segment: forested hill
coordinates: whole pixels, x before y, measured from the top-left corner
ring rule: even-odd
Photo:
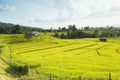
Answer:
[[[40,28],[35,27],[23,26],[17,24],[16,26],[16,24],[8,23],[0,22],[0,33],[7,34],[19,34],[27,30],[32,31],[42,31],[42,29]]]
[[[0,22],[0,27],[5,27],[5,26],[9,27],[13,27],[14,25],[15,24],[7,23]]]

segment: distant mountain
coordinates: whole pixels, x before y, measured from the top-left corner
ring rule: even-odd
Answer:
[[[15,24],[11,23],[0,22],[0,27],[15,27],[13,26],[18,25],[20,24]],[[33,28],[35,27],[28,26],[24,26],[22,25],[22,27],[28,27]],[[20,25],[20,26],[21,26],[21,25]]]
[[[7,23],[1,22],[0,23],[0,33],[9,34],[11,33],[12,34],[22,33],[22,31],[28,31],[26,30],[35,31],[42,31],[44,29],[35,27],[23,26],[22,24],[22,26],[18,24]]]
[[[19,24],[13,24],[13,23],[5,23],[5,22],[0,22],[0,27],[14,27],[15,25],[19,25]],[[42,28],[38,28],[38,27],[24,26],[23,24],[22,27],[25,27],[25,28],[35,28],[35,29],[42,29]],[[21,26],[21,25],[20,26]]]
[[[4,26],[11,27],[16,26],[14,24],[10,23],[8,23],[0,22],[0,27],[6,27]]]

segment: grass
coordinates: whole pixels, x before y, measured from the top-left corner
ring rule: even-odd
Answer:
[[[91,78],[91,77],[96,79],[97,78],[102,78],[107,79],[108,77],[108,73],[111,73],[113,79],[117,79],[119,80],[120,76],[120,64],[119,66],[120,60],[120,42],[119,44],[120,38],[112,39],[108,39],[108,42],[98,42],[98,40],[97,38],[91,39],[93,38],[81,39],[70,39],[72,40],[64,39],[64,40],[53,38],[49,36],[44,36],[42,33],[39,37],[35,38],[34,39],[32,42],[24,42],[14,43],[6,45],[6,46],[10,46],[12,55],[12,58],[19,60],[29,65],[34,67],[39,73],[51,74],[58,77],[74,78],[78,78],[79,76]],[[8,36],[15,36],[13,35],[0,35],[1,36],[3,37],[4,36],[9,39],[10,37]],[[7,50],[3,50],[5,51],[3,56],[4,56],[8,55],[6,51],[8,51],[8,47]],[[19,37],[23,35],[21,35],[14,35]],[[11,38],[14,40],[14,37]]]

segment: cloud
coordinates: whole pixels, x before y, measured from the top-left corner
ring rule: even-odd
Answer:
[[[66,25],[73,24],[82,25],[80,26],[85,25],[93,25],[108,24],[108,22],[105,22],[109,20],[109,19],[114,22],[116,21],[114,21],[116,17],[115,15],[119,15],[120,11],[120,2],[119,0],[113,1],[115,0],[98,0],[100,1],[92,0],[51,0],[51,4],[45,5],[38,5],[35,10],[36,14],[34,15],[36,15],[32,21],[32,23],[40,25],[48,25],[49,23],[50,27],[53,23],[53,25],[56,24],[57,26],[65,24]],[[99,22],[101,20],[104,22]],[[110,15],[110,19],[109,17]],[[59,25],[57,25],[58,23]]]
[[[15,6],[11,6],[11,5],[6,4],[4,5],[0,5],[0,11],[9,11],[13,12],[16,11],[16,7]]]
[[[94,15],[98,14],[98,15],[102,13],[106,14],[107,17],[107,12],[109,16],[110,13],[114,13],[116,11],[120,11],[120,0],[69,0],[69,4],[71,5],[73,12],[72,16],[73,14],[73,18],[79,18],[86,17],[91,14],[93,15],[96,14]]]
[[[44,26],[49,27],[47,26],[52,26],[56,25],[57,26],[73,24],[84,26],[82,25],[95,25],[110,24],[108,23],[114,24],[119,23],[120,19],[120,0],[35,0],[37,1],[31,0],[16,0],[13,2],[10,0],[5,0],[3,1],[7,1],[7,2],[3,4],[1,3],[0,7],[0,11],[6,11],[6,14],[8,12],[7,11],[12,12],[10,11],[15,11],[17,6],[17,11],[13,14],[7,14],[10,18],[9,21],[13,21],[11,19],[11,15],[16,17],[16,19],[14,20],[16,23],[20,23],[20,21],[22,21],[21,23],[28,24],[34,26]],[[5,16],[7,15],[3,14],[1,15]],[[24,20],[23,22],[23,18],[24,16]],[[7,3],[8,1],[10,3]],[[21,13],[25,12],[24,13],[24,14]],[[7,21],[9,20],[7,19],[6,19]],[[30,23],[29,21],[30,19]],[[16,6],[13,6],[14,5]]]
[[[37,16],[37,22],[39,18],[39,21],[49,21],[47,20],[51,21],[55,20],[62,21],[74,19],[80,19],[92,16],[101,15],[99,16],[105,15],[103,16],[107,15],[106,16],[110,14],[113,15],[111,14],[115,12],[112,10],[114,10],[120,7],[120,1],[118,0],[98,0],[100,1],[92,0],[51,0],[49,3],[51,2],[51,4],[45,4],[45,1],[44,4],[46,5],[40,5],[42,6],[38,7],[39,9],[37,10],[39,14],[39,16]],[[120,10],[119,8],[118,10]]]
[[[44,6],[37,6],[35,10],[35,16],[36,14],[35,21],[44,21],[42,22],[47,21],[52,21],[58,17],[58,12],[57,8]]]

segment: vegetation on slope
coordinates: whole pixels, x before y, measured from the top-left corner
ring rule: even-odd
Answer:
[[[43,79],[49,80],[50,76],[51,73],[52,77],[59,79],[60,78],[66,79],[73,78],[77,78],[80,76],[81,76],[87,79],[89,78],[98,79],[100,78],[106,80],[104,79],[108,79],[108,74],[111,73],[113,79],[117,79],[119,80],[119,75],[120,70],[119,65],[120,61],[119,60],[120,55],[119,54],[120,50],[119,52],[120,45],[119,47],[119,38],[113,39],[108,38],[108,42],[101,42],[97,41],[100,39],[96,38],[92,39],[93,38],[83,39],[75,39],[71,40],[67,39],[63,40],[54,38],[47,35],[45,37],[44,33],[40,33],[38,37],[33,37],[33,41],[29,42],[26,42],[10,43],[7,45],[11,48],[12,58],[12,59],[16,60],[18,63],[21,62],[28,65],[30,68],[28,69],[30,69],[27,77],[26,76],[22,76],[22,78],[26,78],[30,77],[31,74],[33,73],[37,74],[32,77],[32,78],[36,79],[36,78],[41,80],[41,79],[45,80]],[[114,66],[114,67],[112,66],[113,64]],[[19,36],[21,35],[16,35]]]

